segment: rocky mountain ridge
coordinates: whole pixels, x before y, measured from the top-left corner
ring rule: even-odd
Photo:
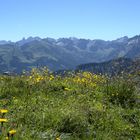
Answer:
[[[46,38],[42,39],[38,37],[30,37],[26,39],[24,37],[22,40],[15,42],[8,41],[8,42],[4,41],[0,42],[0,72],[9,71],[16,72],[20,72],[23,70],[29,70],[34,67],[38,67],[47,66],[49,69],[54,71],[64,69],[75,69],[76,66],[81,64],[90,63],[98,63],[115,59],[122,57],[134,59],[140,57],[140,35],[138,35],[131,38],[125,37],[127,36],[111,41],[107,41],[96,39],[97,40],[84,39],[72,38],[74,37],[68,38],[58,38],[60,39]]]

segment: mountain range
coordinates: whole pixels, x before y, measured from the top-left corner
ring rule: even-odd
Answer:
[[[136,58],[138,59],[133,59],[133,60],[129,58],[117,58],[119,59],[115,59],[104,62],[98,63],[94,63],[82,64],[77,66],[75,71],[77,72],[82,71],[86,71],[91,72],[97,74],[105,74],[113,76],[122,74],[127,73],[131,74],[135,74],[140,72],[140,59]]]
[[[110,41],[106,41],[97,39],[93,40],[87,39],[80,39],[72,37],[70,38],[58,38],[60,39],[46,38],[42,39],[39,37],[30,37],[26,39],[24,38],[21,40],[16,42],[6,41],[0,41],[0,72],[10,71],[14,72],[19,73],[23,70],[29,70],[34,67],[41,67],[46,66],[51,70],[53,71],[65,69],[75,69],[77,65],[88,63],[99,63],[123,57],[126,58],[135,59],[140,57],[140,35],[138,35],[131,38],[128,38],[127,36]]]

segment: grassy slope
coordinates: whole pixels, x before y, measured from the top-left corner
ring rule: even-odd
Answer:
[[[38,70],[33,70],[30,76],[1,76],[0,85],[0,108],[8,109],[9,111],[5,117],[10,121],[4,125],[5,128],[1,139],[5,139],[6,132],[13,128],[17,130],[15,137],[16,140],[50,140],[54,140],[57,138],[64,140],[94,140],[92,139],[101,140],[117,140],[140,139],[140,131],[139,133],[140,125],[140,117],[139,106],[138,97],[139,99],[137,83],[138,85],[139,75],[135,76],[117,77],[110,79],[104,76],[96,75],[91,74],[86,72],[75,75],[71,74],[66,77],[62,77],[49,75],[47,71],[43,70],[41,74]]]

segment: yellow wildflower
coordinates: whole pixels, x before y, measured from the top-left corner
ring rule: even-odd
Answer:
[[[29,79],[32,79],[32,76],[29,76]]]
[[[56,137],[56,140],[60,140],[59,136],[57,139]]]
[[[96,75],[93,76],[97,81],[98,77],[97,75]]]
[[[82,80],[83,84],[85,81],[84,77]]]
[[[37,77],[36,82],[39,82],[40,80],[40,78],[38,78]]]
[[[77,82],[80,82],[81,81],[79,77],[77,80]]]
[[[4,114],[8,112],[8,110],[2,109],[1,111],[0,109],[0,113]]]
[[[71,90],[68,88],[67,88],[63,88],[67,91]]]
[[[53,80],[54,78],[54,76],[52,75],[50,75],[50,80]]]
[[[0,119],[0,122],[3,123],[8,122],[8,120],[6,119]]]
[[[16,130],[12,129],[14,130],[10,130],[9,133],[10,135],[14,135],[16,132]]]

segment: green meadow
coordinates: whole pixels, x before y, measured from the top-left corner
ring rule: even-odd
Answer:
[[[5,109],[9,111],[3,115],[8,122],[1,123],[1,130],[0,139],[5,140],[9,131],[12,130],[16,130],[16,133],[8,139],[21,140],[140,140],[140,86],[139,88],[140,81],[140,73],[130,74],[122,74],[118,76],[111,77],[104,75],[98,75],[87,72],[75,73],[67,73],[65,76],[53,75],[46,69],[33,69],[30,74],[23,73],[22,75],[9,76],[1,75],[0,78],[0,110]],[[3,117],[1,112],[0,116]]]

